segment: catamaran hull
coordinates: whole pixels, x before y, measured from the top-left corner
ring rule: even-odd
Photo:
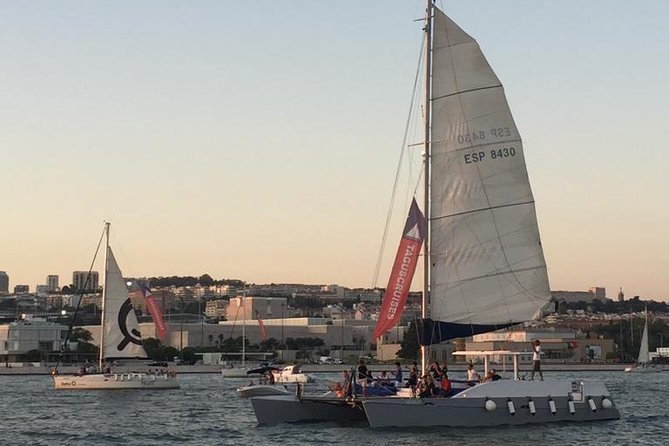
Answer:
[[[497,381],[476,386],[451,398],[409,399],[387,398],[366,400],[362,402],[370,426],[375,428],[390,427],[480,427],[573,421],[597,421],[619,419],[619,413],[604,386],[600,384],[575,382],[571,383],[556,383],[513,381]]]
[[[290,395],[291,393],[286,387],[278,385],[251,385],[238,388],[237,392],[242,398],[246,398],[262,396],[281,395]]]
[[[251,398],[252,406],[259,424],[268,425],[282,423],[315,422],[357,423],[366,421],[365,414],[360,404],[352,404],[344,400],[331,397],[308,397],[298,398],[294,394],[285,396],[277,396],[255,397]]]
[[[119,373],[117,374],[94,374],[79,376],[53,376],[55,390],[115,390],[138,389],[177,389],[181,387],[176,376],[166,375],[158,375],[142,373]]]

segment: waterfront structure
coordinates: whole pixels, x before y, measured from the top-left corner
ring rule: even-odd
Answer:
[[[72,284],[75,290],[80,291],[94,291],[98,289],[99,285],[99,275],[97,271],[91,271],[89,280],[89,271],[74,271],[72,278]]]
[[[48,275],[46,281],[47,291],[50,292],[54,292],[59,290],[59,276],[57,275]]]
[[[520,363],[531,363],[533,350],[530,344],[535,340],[540,340],[542,347],[542,360],[549,362],[570,363],[597,362],[603,362],[614,355],[614,343],[612,339],[606,339],[594,336],[588,337],[585,333],[567,328],[557,327],[547,327],[549,328],[517,329],[502,330],[476,335],[469,341],[465,341],[465,351],[488,351],[501,350],[515,352],[527,352],[519,357]],[[501,362],[505,360],[510,364],[512,360],[511,356],[507,358],[500,357],[492,359]],[[475,360],[483,358],[472,358]]]
[[[9,291],[9,278],[8,274],[4,271],[0,271],[0,293],[8,293]]]
[[[64,325],[47,321],[41,318],[30,318],[15,322],[0,325],[0,360],[6,364],[13,362],[24,362],[29,352],[34,351],[38,351],[45,355],[52,352],[60,351],[66,335],[68,327]]]

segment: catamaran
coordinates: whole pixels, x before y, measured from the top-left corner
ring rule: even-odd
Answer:
[[[379,319],[383,331],[392,327],[402,310],[421,244],[423,248],[424,277],[421,345],[427,346],[449,340],[497,330],[541,318],[551,303],[547,269],[540,240],[534,201],[525,164],[522,142],[509,108],[502,85],[482,53],[477,42],[428,0],[425,19],[425,108],[423,181],[425,219],[413,201]],[[483,382],[448,397],[419,398],[402,396],[337,399],[330,396],[279,396],[250,398],[259,423],[327,420],[332,421],[366,420],[373,427],[459,426],[464,427],[571,421],[609,420],[619,418],[619,413],[606,387],[600,383],[581,381],[525,381],[518,379],[517,355],[512,352],[476,352],[487,357],[502,354],[514,355],[514,379]],[[426,352],[423,346],[422,353],[424,372]]]
[[[106,221],[104,233],[106,240],[106,253],[100,336],[100,347],[98,373],[86,373],[84,369],[79,375],[67,375],[53,374],[54,388],[60,390],[105,390],[128,389],[174,389],[180,387],[175,373],[166,370],[161,372],[149,373],[145,371],[123,372],[115,372],[111,367],[105,366],[105,362],[117,358],[138,360],[148,358],[143,347],[139,325],[129,297],[126,283],[109,244],[109,235],[110,223]]]

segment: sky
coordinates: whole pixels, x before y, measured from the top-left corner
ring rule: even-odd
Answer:
[[[11,284],[44,284],[48,273],[61,275],[61,286],[70,283],[72,270],[87,270],[105,220],[112,221],[112,245],[125,276],[209,275],[258,283],[314,283],[371,287],[407,118],[421,42],[422,0],[359,1],[278,0],[268,1],[74,1],[25,2],[0,0],[0,218],[0,269],[8,272]],[[664,149],[669,127],[664,121],[669,115],[669,35],[666,31],[669,1],[613,1],[451,0],[442,5],[445,12],[478,41],[502,83],[523,140],[552,290],[581,290],[604,285],[612,298],[622,286],[627,296],[668,300],[669,238],[666,231],[669,154]],[[406,210],[401,208],[390,232],[378,284],[384,287]]]

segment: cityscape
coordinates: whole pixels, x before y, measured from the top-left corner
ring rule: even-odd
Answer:
[[[249,357],[287,361],[316,362],[319,357],[329,357],[353,363],[358,356],[364,355],[379,363],[416,360],[418,343],[411,348],[411,325],[420,315],[421,292],[410,292],[407,307],[399,325],[376,340],[371,336],[379,315],[384,289],[352,289],[336,285],[279,284],[249,284],[237,279],[215,280],[206,273],[199,277],[163,277],[147,279],[151,285],[151,294],[157,299],[167,327],[167,335],[160,339],[142,293],[133,292],[134,278],[126,278],[133,307],[138,317],[143,338],[159,344],[152,359],[214,365],[239,358],[243,341],[249,345]],[[665,302],[645,301],[640,296],[626,297],[621,287],[612,299],[604,287],[593,287],[584,291],[552,291],[554,309],[540,321],[431,346],[430,359],[450,362],[454,351],[481,350],[503,350],[527,352],[519,361],[531,363],[530,341],[540,339],[543,343],[546,364],[623,364],[635,361],[646,309],[651,315],[650,334],[651,358],[662,362],[669,354],[664,342],[669,342],[669,307]],[[19,365],[36,361],[44,365],[57,361],[65,350],[70,360],[95,362],[98,342],[102,291],[97,271],[73,271],[70,284],[61,286],[59,275],[50,275],[32,293],[27,285],[15,285],[9,293],[9,275],[0,271],[0,346],[6,346],[0,353],[0,363]],[[63,344],[70,323],[90,334],[90,345]]]

